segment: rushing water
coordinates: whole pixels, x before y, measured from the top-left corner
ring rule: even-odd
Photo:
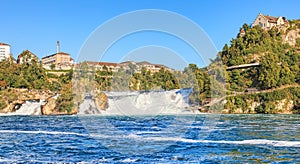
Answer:
[[[73,162],[104,163],[212,163],[259,163],[268,162],[296,163],[300,163],[300,115],[201,115],[179,116],[171,115],[126,117],[128,116],[97,116],[0,116],[0,162]],[[216,122],[215,124],[208,124],[209,120]]]
[[[91,95],[87,94],[83,102],[79,106],[79,115],[86,114],[91,114],[114,115],[125,115],[129,116],[134,115],[146,115],[169,114],[185,114],[190,113],[188,114],[194,113],[189,107],[189,96],[193,90],[190,88],[183,88],[181,89],[176,89],[168,91],[139,91],[117,92],[105,92],[108,97],[108,108],[104,111],[97,108]]]

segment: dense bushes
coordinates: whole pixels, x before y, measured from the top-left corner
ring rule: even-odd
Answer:
[[[228,89],[236,91],[242,91],[248,88],[253,87],[263,89],[275,88],[287,84],[291,84],[295,82],[300,82],[300,70],[299,66],[300,60],[300,52],[299,54],[300,43],[298,38],[294,47],[282,41],[285,33],[285,32],[275,28],[268,30],[264,30],[257,26],[251,28],[248,24],[244,24],[242,28],[245,31],[245,35],[240,35],[236,38],[231,40],[230,45],[225,45],[219,55],[224,65],[229,66],[252,63],[256,62],[261,63],[261,67],[238,70],[227,71],[229,81]]]
[[[245,112],[247,113],[251,103],[255,102],[261,104],[255,108],[255,112],[258,113],[278,113],[277,109],[275,108],[275,104],[277,101],[285,99],[294,101],[293,102],[295,107],[293,112],[296,113],[300,112],[299,110],[300,100],[300,88],[298,87],[290,87],[292,88],[288,88],[271,92],[255,94],[247,94],[241,95],[231,96],[226,99],[227,101],[225,108],[230,109],[232,113],[234,113],[236,109],[240,108]]]

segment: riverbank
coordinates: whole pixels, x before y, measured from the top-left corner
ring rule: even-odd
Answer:
[[[300,114],[300,84],[293,84],[291,85],[285,85],[278,88],[249,92],[236,92],[217,99],[215,99],[207,104],[198,107],[201,112],[210,113],[218,112],[225,114]]]
[[[253,92],[237,92],[230,94],[218,99],[212,99],[212,101],[202,106],[191,106],[185,110],[193,111],[191,113],[211,113],[234,114],[299,114],[300,84],[295,84],[293,85],[287,85],[276,89],[264,90]],[[58,103],[66,104],[71,102],[58,102],[58,96],[56,92],[40,90],[16,89],[1,90],[0,113],[13,113],[20,109],[22,105],[29,101],[40,102],[38,101],[43,101],[46,103],[41,104],[40,111],[41,115],[71,115],[79,113],[79,105],[74,105],[69,112],[58,109]],[[91,97],[91,99],[95,104],[94,110],[98,110],[100,111],[95,113],[101,113],[101,111],[105,111],[110,105],[108,100],[108,96],[102,92]],[[65,98],[61,97],[60,100],[64,100]]]

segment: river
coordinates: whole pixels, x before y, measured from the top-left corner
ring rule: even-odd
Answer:
[[[146,116],[103,116],[99,115],[71,116],[0,116],[0,162],[17,163],[39,162],[44,163],[62,162],[65,163],[73,162],[102,163],[258,163],[269,162],[300,163],[300,115],[214,115],[198,114],[196,115],[168,115]]]

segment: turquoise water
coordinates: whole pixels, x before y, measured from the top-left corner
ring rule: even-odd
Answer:
[[[6,162],[10,163],[19,162],[31,162],[35,163],[62,162],[115,163],[265,163],[300,163],[300,115],[198,115],[196,116],[141,116],[137,117],[115,116],[10,116],[0,116],[0,162]]]

